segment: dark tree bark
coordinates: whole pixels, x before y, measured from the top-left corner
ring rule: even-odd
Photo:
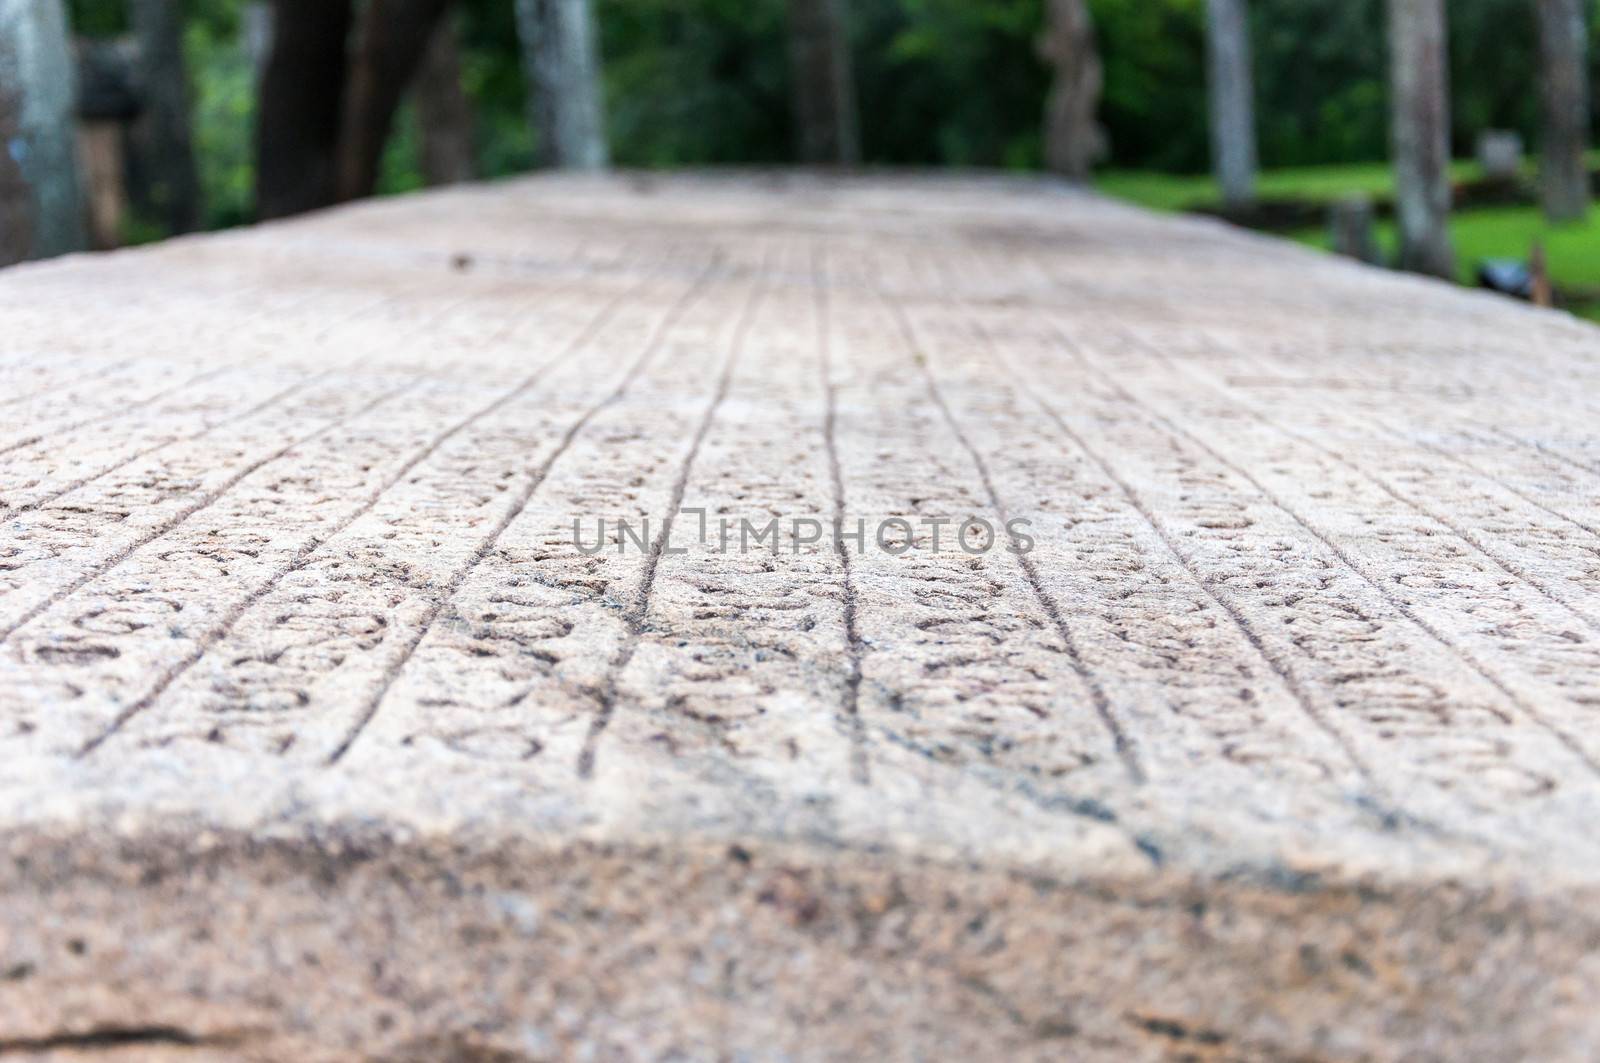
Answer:
[[[517,23],[529,93],[530,120],[536,130],[538,163],[548,168],[602,169],[609,165],[598,37],[590,0],[516,0]]]
[[[1556,222],[1580,220],[1587,214],[1590,197],[1589,177],[1583,154],[1587,145],[1590,109],[1587,64],[1588,14],[1585,0],[1536,0],[1542,86],[1541,199],[1546,216]]]
[[[368,0],[350,67],[343,112],[338,183],[339,199],[349,200],[372,194],[377,182],[382,155],[398,106],[418,69],[449,0]]]
[[[86,247],[84,205],[76,160],[73,60],[69,48],[66,17],[60,0],[0,0],[0,138],[0,153],[8,157],[0,169],[0,194],[7,199],[0,207],[0,257],[8,261],[57,255]]]
[[[1212,154],[1214,170],[1227,208],[1244,209],[1254,204],[1257,165],[1251,48],[1250,44],[1247,0],[1207,0],[1207,47]]]
[[[338,190],[338,151],[343,112],[347,38],[352,12],[350,0],[275,0],[271,54],[262,79],[257,126],[257,208],[260,219],[276,218],[326,206],[336,202]]]
[[[1447,278],[1453,275],[1453,255],[1447,227],[1451,204],[1449,176],[1449,111],[1447,45],[1444,0],[1389,0],[1393,110],[1391,131],[1396,179],[1396,213],[1400,237],[1400,268]]]
[[[1101,93],[1103,72],[1097,49],[1091,17],[1084,0],[1047,0],[1047,25],[1038,52],[1055,71],[1046,111],[1044,141],[1046,166],[1049,170],[1077,181],[1089,180],[1094,163],[1102,156],[1106,148],[1105,135],[1096,118]]]
[[[420,169],[428,185],[442,185],[471,181],[476,175],[472,110],[463,88],[456,25],[447,17],[440,22],[419,71],[413,91],[420,136]]]
[[[789,30],[792,97],[799,159],[806,164],[850,166],[861,161],[856,98],[844,0],[789,0]]]
[[[31,251],[33,235],[33,206],[31,189],[19,163],[10,151],[0,150],[0,266],[10,265],[26,259]],[[17,87],[10,77],[0,77],[0,144],[8,145],[20,140],[21,100]],[[0,25],[0,70],[12,69],[14,63],[4,27]]]
[[[139,209],[159,220],[172,234],[188,232],[198,227],[200,219],[200,188],[191,144],[189,88],[182,49],[182,24],[179,0],[131,0],[132,27],[138,46],[138,80],[142,96],[142,107],[133,132],[140,179],[132,189]]]

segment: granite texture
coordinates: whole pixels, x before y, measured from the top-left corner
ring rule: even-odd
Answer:
[[[543,178],[361,204],[284,223],[0,272],[0,1058],[393,1060],[704,1059],[1593,1060],[1600,1046],[1600,332],[1566,316],[1342,261],[1203,221],[1156,217],[1043,181],[744,176]]]

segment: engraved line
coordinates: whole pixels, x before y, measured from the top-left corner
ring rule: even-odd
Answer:
[[[547,370],[575,349],[569,347],[541,364],[515,388],[463,418],[430,441],[365,497],[360,506],[340,519],[326,534],[312,538],[298,549],[287,564],[274,573],[210,629],[193,650],[163,672],[147,692],[119,713],[101,732],[86,742],[76,753],[79,758],[86,757],[125,727],[130,720],[153,705],[163,692],[226,636],[251,607],[272,591],[284,578],[304,566],[322,545],[342,532],[374,507],[389,490],[458,433],[522,395],[538,381]],[[614,309],[636,289],[630,288],[621,292],[601,308],[583,335],[587,336],[609,319]]]
[[[0,455],[35,445],[57,435],[65,434],[90,425],[117,419],[131,412],[152,404],[205,379],[238,370],[248,364],[250,356],[246,355],[234,363],[205,371],[175,386],[94,416],[67,424],[50,426],[48,430],[0,448]],[[324,340],[338,326],[359,318],[368,312],[398,300],[401,294],[392,294],[363,304],[348,314],[335,319],[313,336],[313,342]],[[309,302],[316,296],[312,293],[290,302],[290,308]],[[264,316],[271,311],[261,311],[248,316],[246,320]]]
[[[1,399],[0,406],[6,406],[38,399],[72,387],[77,384],[98,380],[111,375],[133,364],[136,359],[129,358],[110,363],[91,373],[66,380],[59,380],[33,392]],[[70,373],[70,366],[65,372]],[[8,372],[18,371],[14,368]]]
[[[222,427],[248,419],[276,405],[289,396],[331,375],[334,370],[327,370],[295,383],[264,400],[246,409],[214,421],[193,432],[168,439],[134,452],[130,455],[93,473],[69,482],[50,493],[10,509],[0,504],[0,518],[33,511],[122,468],[141,458],[176,444],[195,441]]]
[[[1375,419],[1370,420],[1374,426],[1400,440],[1453,462],[1467,469],[1482,479],[1511,494],[1549,515],[1572,525],[1593,536],[1600,537],[1600,528],[1580,520],[1546,505],[1536,497],[1518,488],[1494,473],[1463,457],[1435,444],[1409,437],[1400,431]]]
[[[1032,391],[1035,402],[1060,431],[1115,485],[1195,586],[1208,596],[1232,621],[1246,641],[1283,683],[1305,716],[1336,743],[1359,773],[1382,792],[1383,788],[1377,781],[1371,768],[1357,751],[1348,735],[1333,724],[1316,704],[1287,661],[1276,650],[1271,649],[1235,603],[1221,594],[1211,581],[1201,575],[1190,558],[1179,547],[1171,533],[1149,508],[1134,488],[1066,420],[1062,414],[1037,391]],[[988,347],[996,353],[1009,374],[1020,383],[1021,379],[1008,355],[1004,354],[983,329]],[[1060,334],[1059,324],[1051,322],[1052,327]]]
[[[828,461],[832,495],[834,550],[841,572],[842,608],[848,670],[846,674],[842,708],[850,732],[852,777],[859,783],[866,784],[871,780],[866,735],[860,708],[860,692],[864,646],[858,629],[857,612],[858,605],[850,554],[843,541],[843,526],[847,505],[846,493],[836,434],[838,386],[833,381],[832,367],[831,306],[825,266],[820,245],[812,245],[812,273],[818,341],[819,371],[825,402],[823,432]]]
[[[1095,370],[1133,404],[1140,407],[1172,436],[1185,439],[1249,483],[1260,495],[1320,542],[1354,574],[1373,588],[1395,610],[1435,641],[1449,650],[1530,719],[1550,733],[1594,773],[1600,776],[1600,765],[1570,733],[1550,720],[1518,694],[1499,676],[1467,649],[1453,641],[1420,616],[1411,606],[1396,597],[1345,550],[1264,485],[1252,474],[1211,447],[1205,440],[1174,422],[1125,390],[1100,371]]]
[[[1483,545],[1477,536],[1391,485],[1386,479],[1368,471],[1331,448],[1280,424],[1243,399],[1234,396],[1196,369],[1159,351],[1141,338],[1128,333],[1139,346],[1152,352],[1167,365],[1202,383],[1260,423],[1284,436],[1297,441],[1357,474],[1394,500],[1441,526],[1514,579],[1533,590],[1592,629],[1600,632],[1600,621],[1580,610],[1516,564],[1502,559]]]
[[[238,366],[225,366],[207,370],[172,386],[104,412],[63,425],[51,426],[50,431],[26,437],[4,446],[0,446],[0,456],[8,453],[38,444],[53,434],[62,434],[95,424],[119,418],[134,410],[150,405],[205,380],[235,370]]]
[[[656,573],[677,511],[681,508],[689,477],[702,444],[708,434],[717,412],[730,390],[733,373],[758,304],[769,280],[764,265],[736,324],[714,392],[705,410],[674,483],[661,530],[646,557],[634,606],[623,615],[628,628],[622,646],[608,669],[600,691],[598,709],[591,723],[577,761],[578,776],[585,779],[593,777],[600,741],[615,714],[620,677],[637,649],[650,603]]]
[[[397,660],[386,667],[374,693],[367,701],[352,726],[325,761],[328,766],[338,764],[376,716],[387,693],[416,652],[420,644],[478,564],[487,557],[506,530],[525,509],[554,466],[594,417],[621,399],[658,352],[670,330],[708,286],[720,262],[715,258],[659,320],[640,356],[629,367],[617,387],[589,408],[564,431],[555,448],[530,475],[514,502],[461,568],[455,573],[429,609]],[[611,313],[632,291],[618,297],[560,358],[570,356],[587,344],[611,317]]]
[[[287,301],[286,305],[258,306],[236,320],[232,320],[212,331],[215,336],[227,336],[236,335],[241,327],[253,321],[275,315],[305,305],[321,295],[320,290],[300,293],[296,298]],[[73,387],[86,381],[98,380],[111,375],[117,371],[140,363],[140,357],[130,357],[113,363],[88,375],[56,383],[25,396],[0,400],[0,406],[22,401],[36,399]],[[243,302],[247,295],[272,290],[270,286],[258,285],[239,295],[236,301]],[[142,282],[137,282],[138,287],[146,287]],[[149,316],[155,316],[157,311],[152,311]]]
[[[1085,662],[1074,635],[1058,605],[1045,589],[1036,567],[1028,553],[1017,550],[1014,554],[1032,592],[1061,639],[1069,665],[1088,691],[1096,715],[1110,735],[1117,753],[1132,781],[1137,784],[1146,780],[1133,742],[1114,713],[1110,700],[1099,679]],[[1009,523],[1008,512],[996,489],[986,463],[959,425],[930,369],[913,327],[904,309],[875,282],[872,289],[892,312],[909,355],[926,382],[930,395],[950,429],[973,463],[991,505],[1004,527]],[[1007,533],[1016,547],[1016,537],[1007,526]]]
[[[227,479],[222,485],[181,510],[171,518],[108,559],[103,559],[96,568],[55,592],[8,627],[0,631],[0,643],[4,643],[18,630],[88,583],[114,569],[138,550],[166,535],[195,514],[217,502],[246,477],[301,445],[311,441],[349,420],[355,419],[392,398],[423,383],[423,378],[418,378],[388,392],[359,409],[335,418],[309,434],[298,437],[271,454],[247,466]],[[435,326],[455,309],[473,297],[466,295],[447,304],[425,321],[428,326]],[[351,316],[358,316],[366,311],[395,300],[399,296],[389,296],[366,305]],[[362,361],[372,354],[373,346],[364,353]]]
[[[1393,608],[1436,642],[1447,649],[1506,698],[1509,703],[1553,736],[1593,772],[1600,775],[1600,764],[1566,730],[1547,718],[1467,648],[1453,641],[1416,613],[1412,607],[1395,596],[1340,546],[1261,483],[1252,473],[1223,456],[1201,437],[1179,425],[1130,393],[1106,372],[1092,367],[1077,345],[1061,332],[1071,352],[1083,366],[1092,370],[1134,405],[1142,408],[1174,438],[1184,438],[1252,485],[1259,494],[1320,542],[1350,571],[1373,588]],[[1117,330],[1127,339],[1169,365],[1173,360],[1136,335],[1123,322],[1114,320]]]
[[[1360,422],[1409,446],[1414,446],[1459,465],[1491,484],[1515,496],[1551,516],[1568,523],[1592,535],[1600,537],[1600,529],[1545,504],[1536,497],[1520,489],[1496,473],[1438,444],[1411,436],[1384,421],[1378,414],[1355,411],[1340,411],[1341,415]],[[1273,360],[1228,347],[1232,353],[1261,367],[1258,371],[1263,375],[1271,373],[1275,366]],[[1508,434],[1494,425],[1489,428],[1517,448],[1539,451],[1543,448]],[[1493,444],[1475,433],[1483,427],[1475,424],[1464,434],[1474,442],[1487,445]],[[1233,382],[1239,378],[1237,374],[1224,376],[1222,382],[1229,393],[1236,386]],[[1568,459],[1563,459],[1586,471],[1595,471]],[[1218,346],[1229,346],[1212,338]],[[1395,394],[1404,393],[1395,388]]]
[[[1533,450],[1557,461],[1592,475],[1600,473],[1600,465],[1587,463],[1550,447],[1542,442],[1525,440],[1508,432],[1497,426],[1490,426],[1490,431],[1523,448]]]
[[[357,409],[326,421],[315,430],[297,437],[273,452],[249,464],[231,476],[218,487],[181,509],[171,518],[142,535],[133,542],[48,596],[0,633],[0,643],[87,584],[113,570],[139,550],[169,533],[189,518],[215,503],[240,482],[266,465],[283,457],[296,448],[333,430],[346,421],[363,415],[416,385],[414,381],[384,393]]]
[[[0,503],[0,518],[35,510],[139,459],[174,445],[197,440],[220,428],[252,417],[280,402],[290,395],[332,375],[340,370],[328,369],[306,378],[243,411],[220,418],[191,433],[170,438],[135,452],[129,456],[92,474],[67,483],[52,493],[10,509]],[[480,350],[513,335],[532,315],[541,303],[530,296],[525,300],[523,309],[508,319],[492,334],[473,346]],[[392,295],[367,304],[333,322],[316,334],[314,340],[324,340],[338,324],[345,323],[400,297]],[[539,288],[539,299],[547,299],[558,295],[577,284],[577,279]],[[467,295],[448,304],[431,322],[435,324],[476,296]],[[373,350],[369,348],[363,357],[344,371],[354,371],[371,361]],[[501,288],[514,286],[502,283]]]

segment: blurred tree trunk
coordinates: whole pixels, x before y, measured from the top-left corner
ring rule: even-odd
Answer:
[[[1038,46],[1041,57],[1053,68],[1054,78],[1047,105],[1044,134],[1046,168],[1077,181],[1088,181],[1094,164],[1106,150],[1105,136],[1096,119],[1101,92],[1103,72],[1097,50],[1092,20],[1085,0],[1047,0],[1047,26]]]
[[[13,72],[16,68],[10,37],[11,30],[5,21],[0,21],[0,266],[10,265],[28,258],[32,249],[34,205],[31,189],[11,145],[20,142],[21,94]],[[0,20],[8,19],[9,15],[4,9],[10,0],[0,0]]]
[[[84,208],[75,155],[74,67],[69,48],[66,16],[60,0],[0,0],[0,156],[0,193],[6,197],[0,208],[0,261],[11,262],[30,257],[44,257],[82,249],[86,243]]]
[[[343,111],[337,194],[342,201],[370,195],[376,188],[383,151],[399,104],[418,69],[450,0],[368,0],[360,22],[356,45],[351,59]]]
[[[456,24],[448,17],[440,21],[424,58],[413,91],[420,136],[420,167],[427,185],[443,185],[470,181],[476,176],[472,106],[464,93]]]
[[[516,0],[517,23],[529,93],[530,118],[538,140],[537,158],[540,166],[579,169],[603,169],[609,165],[609,151],[605,128],[603,91],[598,38],[590,0]]]
[[[272,49],[262,78],[257,121],[257,209],[260,219],[282,217],[335,203],[338,189],[338,153],[345,85],[347,35],[352,15],[350,0],[276,0],[273,18]]]
[[[1590,197],[1589,178],[1584,158],[1589,126],[1589,82],[1587,69],[1588,15],[1585,0],[1536,0],[1541,70],[1543,115],[1540,176],[1542,204],[1547,217],[1553,221],[1580,220],[1586,215]]]
[[[121,244],[128,203],[128,188],[136,174],[135,153],[130,150],[130,125],[138,118],[143,103],[139,85],[139,47],[132,35],[115,38],[75,38],[74,47],[76,66],[77,160],[87,208],[86,216],[92,247],[108,250]]]
[[[1224,205],[1235,210],[1254,205],[1257,164],[1251,52],[1247,0],[1207,0],[1207,51],[1213,168],[1222,191]]]
[[[1451,206],[1447,43],[1444,0],[1389,0],[1393,113],[1391,126],[1396,184],[1396,212],[1400,237],[1400,268],[1446,278],[1453,276],[1453,255],[1447,226]]]
[[[799,159],[806,164],[851,166],[861,160],[853,69],[843,0],[789,0],[789,35],[793,106]]]
[[[143,103],[133,132],[139,179],[133,187],[137,208],[160,221],[173,234],[188,232],[198,227],[200,218],[200,191],[190,135],[190,97],[182,44],[182,20],[179,0],[131,0],[131,22],[138,49],[138,82]]]

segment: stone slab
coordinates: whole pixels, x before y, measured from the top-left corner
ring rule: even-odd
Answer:
[[[1032,180],[735,176],[543,178],[368,203],[269,226],[0,273],[0,1055],[66,1059],[1591,1059],[1600,1053],[1600,421],[1600,332],[1559,314],[1357,265],[1199,220],[1160,217]]]

